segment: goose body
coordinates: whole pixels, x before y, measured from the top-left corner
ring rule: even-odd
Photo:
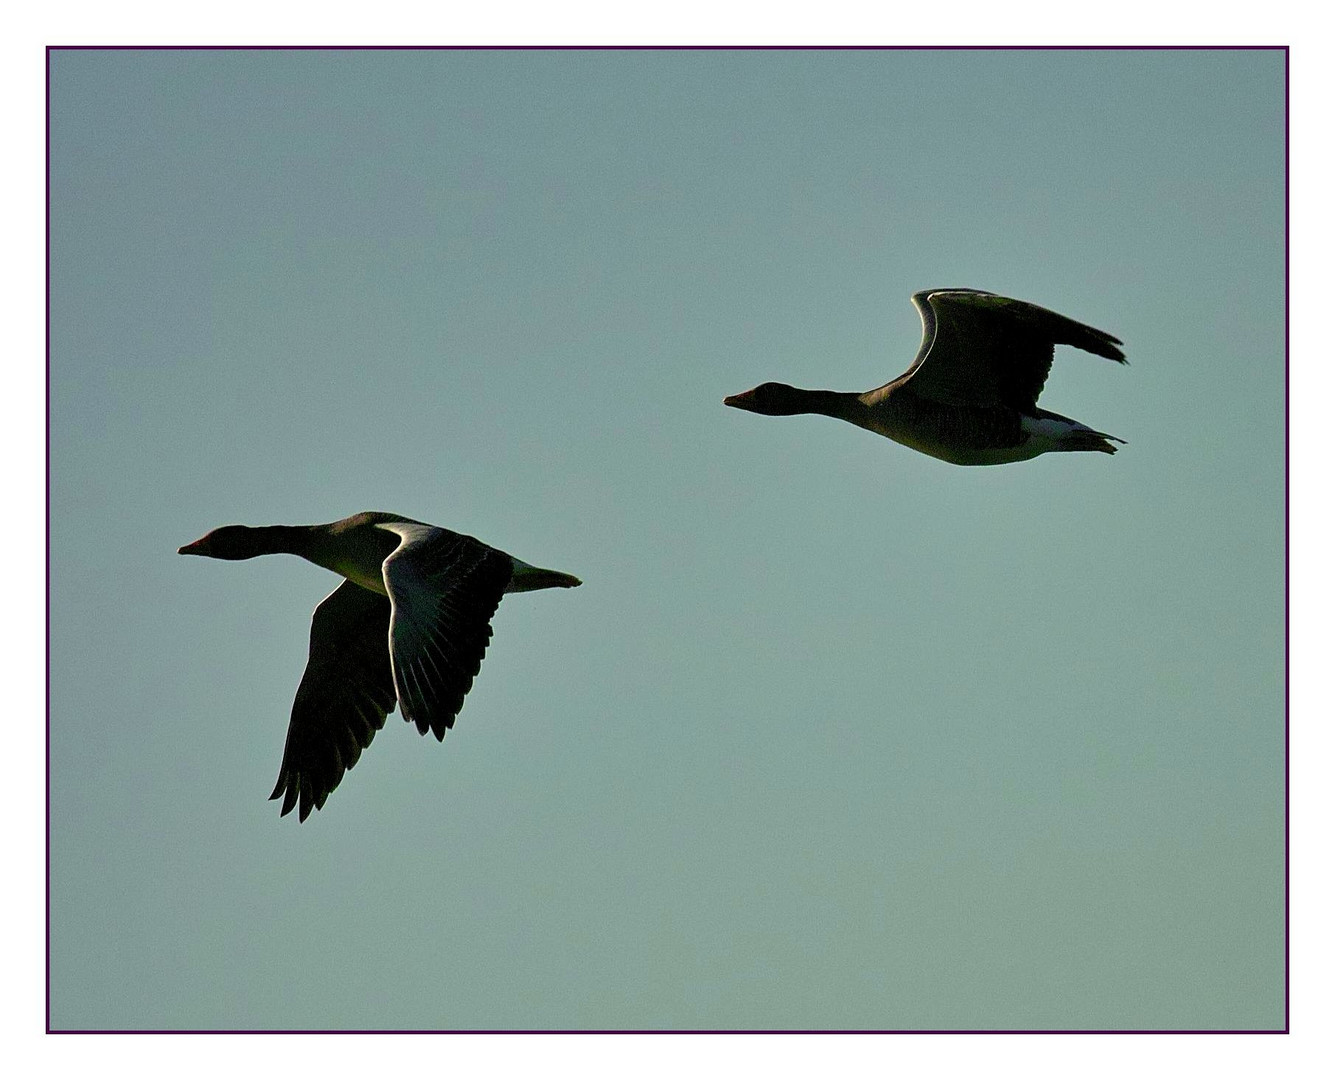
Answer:
[[[490,621],[504,593],[581,585],[579,578],[533,566],[468,536],[393,514],[368,512],[323,525],[250,527],[226,525],[179,549],[179,553],[234,561],[274,553],[296,554],[346,579],[316,607],[312,620],[308,662],[294,701],[279,777],[271,798],[283,797],[282,815],[299,805],[299,820],[321,808],[346,771],[353,766],[396,705],[405,719],[441,740],[453,723],[478,671],[491,633]]]
[[[1114,454],[1121,440],[1036,405],[1051,366],[1056,344],[1068,344],[1125,365],[1118,338],[1038,306],[980,290],[960,289],[922,290],[911,297],[922,318],[923,340],[911,367],[891,382],[863,394],[802,389],[771,382],[723,400],[725,405],[766,415],[825,414],[852,423],[923,453],[959,465],[993,465],[1025,460],[1050,451],[1092,451]]]

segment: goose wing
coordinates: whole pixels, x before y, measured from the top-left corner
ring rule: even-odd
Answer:
[[[300,801],[299,820],[305,821],[312,808],[320,809],[347,769],[352,768],[394,707],[396,699],[387,645],[391,603],[385,597],[346,581],[318,605],[312,619],[308,662],[294,701],[279,777],[270,799],[284,798],[281,813],[287,815]]]
[[[917,395],[953,405],[1002,406],[1032,413],[1050,370],[1055,344],[1066,344],[1125,364],[1118,338],[1036,305],[979,290],[947,289],[921,291],[911,298],[923,322],[923,340],[914,363],[905,374],[886,387],[907,385]]]
[[[383,578],[390,599],[389,650],[401,715],[415,724],[423,735],[429,730],[441,741],[452,724],[477,674],[491,634],[490,621],[514,572],[513,558],[471,537],[430,526],[399,522],[381,526],[400,535],[402,542],[382,565]]]

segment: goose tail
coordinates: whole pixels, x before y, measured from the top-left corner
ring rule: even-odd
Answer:
[[[510,583],[504,592],[516,592],[531,591],[550,588],[570,588],[579,586],[583,583],[579,578],[563,572],[532,566],[514,558],[514,569]]]
[[[1118,448],[1114,443],[1125,445],[1125,440],[1107,434],[1094,431],[1077,429],[1066,435],[1054,449],[1061,451],[1069,451],[1073,452],[1088,451],[1115,454]]]

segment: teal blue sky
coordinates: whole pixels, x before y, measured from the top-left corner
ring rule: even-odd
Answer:
[[[1279,52],[78,52],[51,56],[51,1024],[60,1028],[1275,1028],[1283,1023],[1283,54]],[[476,686],[443,746],[392,717],[322,811],[300,826],[269,801],[314,607],[337,580],[291,557],[232,564],[177,558],[175,548],[221,523],[320,523],[366,509],[386,509],[476,535],[529,561],[579,574],[583,589],[508,597]],[[907,367],[921,332],[908,294],[943,284],[985,288],[1041,303],[1122,337],[1129,367],[1061,348],[1042,403],[1129,441],[1119,455],[1053,455],[1013,466],[960,470],[823,417],[769,419],[726,410],[719,399],[765,380],[867,390]]]

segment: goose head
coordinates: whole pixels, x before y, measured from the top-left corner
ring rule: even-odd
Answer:
[[[244,560],[265,553],[256,542],[256,530],[246,526],[230,525],[215,529],[199,539],[178,549],[178,554],[203,556],[223,560]]]
[[[810,392],[777,382],[766,382],[746,392],[724,398],[723,403],[728,406],[764,415],[794,415],[813,411]]]

